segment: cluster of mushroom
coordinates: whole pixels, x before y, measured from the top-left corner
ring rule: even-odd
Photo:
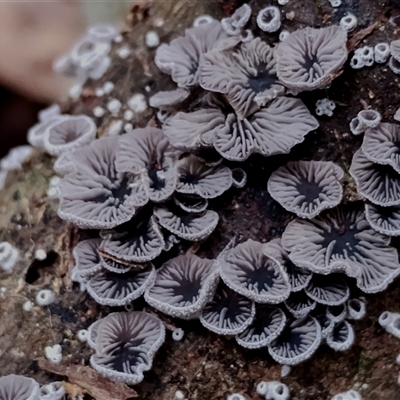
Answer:
[[[224,158],[233,161],[245,161],[253,152],[266,156],[289,153],[292,147],[302,142],[307,134],[318,127],[318,123],[299,98],[285,96],[286,92],[294,94],[326,87],[346,61],[348,53],[346,47],[347,32],[336,25],[320,29],[307,28],[293,32],[282,42],[272,47],[259,38],[241,43],[240,37],[226,34],[226,23],[239,27],[249,18],[248,5],[239,8],[244,12],[221,23],[215,20],[186,30],[185,36],[174,39],[168,44],[162,44],[156,51],[155,62],[161,71],[169,74],[179,87],[174,91],[157,93],[149,103],[166,113],[167,117],[162,127],[164,134],[169,138],[171,145],[184,151],[197,152],[204,148],[214,148]],[[204,90],[193,100],[191,94],[199,92],[199,88]]]

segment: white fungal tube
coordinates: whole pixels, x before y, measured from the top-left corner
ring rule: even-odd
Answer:
[[[8,242],[1,242],[0,245],[0,267],[6,272],[11,272],[19,258],[19,251],[15,248]]]
[[[400,339],[400,313],[394,313],[386,311],[385,312],[381,314],[378,321],[379,323],[387,332]]]
[[[38,292],[36,296],[36,303],[40,306],[47,306],[53,303],[55,299],[55,293],[52,291],[47,289],[43,289]]]
[[[389,43],[385,42],[381,42],[383,43],[379,43],[374,46],[374,57],[376,62],[379,63],[385,63],[389,57],[390,55],[390,48]]]
[[[177,328],[172,332],[172,336],[173,340],[177,341],[181,341],[182,340],[184,336],[184,332],[181,328]]]
[[[88,330],[84,329],[80,330],[79,330],[77,334],[77,337],[79,341],[84,343],[87,342],[89,333]]]
[[[246,400],[246,399],[242,394],[238,393],[234,393],[230,395],[227,398],[227,400]]]
[[[260,11],[257,17],[257,24],[262,31],[269,32],[275,32],[280,29],[281,23],[281,17],[279,8],[274,6],[270,6],[265,8]]]
[[[357,19],[353,14],[349,13],[340,20],[340,25],[341,27],[349,32],[353,31],[356,28],[357,24]]]

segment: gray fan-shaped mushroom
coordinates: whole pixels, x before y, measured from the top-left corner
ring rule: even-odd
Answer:
[[[296,318],[300,318],[304,317],[309,314],[313,310],[314,310],[316,306],[316,302],[312,299],[303,291],[298,291],[300,292],[295,292],[291,293],[289,298],[285,301],[285,305],[289,312]]]
[[[347,39],[347,35],[346,31],[338,26],[331,26],[319,29],[315,29],[310,27],[292,32],[280,45],[277,51],[277,74],[282,83],[294,94],[304,91],[309,91],[326,87],[334,78],[336,73],[343,65],[347,59],[348,54],[346,46]]]
[[[178,155],[175,149],[170,146],[169,142],[160,129],[147,127],[135,129],[120,137],[118,141],[118,148],[116,156],[116,168],[118,172],[125,172],[143,175],[150,200],[157,202],[162,202],[169,198],[173,193],[175,189],[177,181],[177,175],[174,163]]]
[[[271,196],[288,211],[293,212],[300,217],[312,219],[325,209],[332,208],[339,204],[343,195],[343,191],[340,182],[344,175],[343,169],[331,162],[321,161],[292,161],[287,164],[277,169],[271,176],[268,181],[268,190]]]
[[[93,239],[84,240],[80,242],[75,246],[73,250],[73,254],[75,261],[75,267],[80,277],[86,277],[100,271],[102,267],[100,255],[97,251],[101,243],[101,239],[97,238]]]
[[[358,193],[373,203],[377,205],[388,207],[391,206],[400,205],[400,175],[389,165],[380,165],[372,162],[366,157],[361,149],[359,149],[354,153],[349,172],[356,182]]]
[[[209,199],[217,197],[230,188],[232,184],[232,172],[228,167],[220,165],[211,167],[206,165],[206,163],[200,158],[194,155],[190,155],[180,160],[177,164],[178,180],[176,188],[176,191],[181,193],[188,194],[197,195],[203,198]]]
[[[184,211],[190,213],[201,213],[205,211],[208,207],[208,200],[195,195],[188,195],[177,193],[173,196],[174,203]]]
[[[286,317],[283,311],[279,308],[258,305],[256,308],[256,314],[252,323],[241,333],[236,336],[236,340],[238,344],[246,348],[254,349],[264,347],[269,344],[278,337],[285,327],[286,321]]]
[[[389,245],[390,239],[380,234],[371,228],[365,218],[365,215],[359,204],[354,206],[339,206],[334,209],[324,213],[312,220],[297,219],[289,223],[282,237],[282,246],[289,252],[289,256],[293,263],[299,267],[318,273],[326,275],[335,272],[345,272],[348,276],[357,278],[357,286],[366,293],[374,293],[384,290],[400,273],[400,265],[397,258],[397,251]]]
[[[334,306],[342,304],[348,300],[350,293],[349,288],[344,278],[338,274],[322,275],[318,274],[314,274],[309,284],[305,289],[305,293],[312,299],[318,303],[330,306]]]
[[[164,249],[165,243],[161,232],[153,217],[149,217],[145,212],[141,212],[130,221],[117,227],[113,230],[100,232],[103,240],[100,246],[101,252],[107,257],[130,264],[147,262],[155,259]]]
[[[400,236],[400,205],[390,207],[386,207],[378,206],[373,204],[365,203],[365,209],[366,219],[371,227],[378,232],[384,235],[393,236]]]
[[[355,339],[355,335],[354,330],[351,324],[347,321],[342,321],[334,326],[330,333],[327,335],[326,340],[327,345],[336,351],[345,351],[349,349],[353,344]]]
[[[216,150],[225,158],[232,161],[245,161],[252,153],[259,153],[265,156],[289,153],[292,147],[302,142],[306,134],[318,127],[318,123],[305,106],[300,99],[284,97],[279,97],[266,107],[262,108],[251,116],[241,121],[233,114],[229,114],[226,119],[226,126],[222,129],[217,130],[214,137],[213,144]],[[230,129],[225,129],[227,125]]]
[[[110,306],[122,306],[130,303],[141,296],[145,291],[154,281],[156,273],[154,266],[151,263],[140,270],[132,270],[123,274],[119,273],[114,273],[104,269],[97,273],[89,279],[86,285],[86,288],[91,297],[99,304]]]
[[[215,260],[202,259],[189,253],[170,260],[159,269],[154,284],[145,292],[145,298],[148,303],[155,308],[171,316],[185,319],[189,319],[196,316],[205,305],[214,296],[219,279],[219,271]]]
[[[48,153],[58,156],[63,153],[67,152],[71,152],[83,146],[88,144],[94,140],[96,136],[96,125],[92,119],[85,115],[67,115],[60,119],[56,119],[55,122],[48,126],[44,133],[43,138],[44,147]]]
[[[197,85],[199,77],[199,66],[202,54],[206,53],[216,47],[220,41],[227,39],[229,37],[224,31],[218,21],[214,21],[208,24],[198,26],[194,28],[186,29],[185,36],[174,39],[168,44],[163,44],[157,48],[156,55],[154,60],[158,68],[163,72],[171,75],[172,79],[177,83],[179,87],[188,87]]]
[[[144,205],[147,201],[139,187],[135,185],[135,177],[124,173],[116,172],[115,163],[117,144],[117,138],[110,137],[96,140],[89,145],[75,151],[73,159],[76,165],[74,170],[63,178],[58,186],[60,194],[60,202],[58,212],[60,217],[73,223],[84,229],[109,229],[130,220],[136,212],[136,208]]]
[[[268,349],[270,354],[273,359],[281,364],[288,365],[296,365],[310,358],[320,346],[322,338],[320,325],[316,319],[312,317],[308,317],[300,319],[296,319],[288,322],[282,334],[273,342],[269,345]]]
[[[208,237],[215,229],[218,223],[219,217],[217,213],[208,209],[202,213],[193,214],[184,211],[175,206],[170,205],[168,208],[159,206],[154,209],[154,213],[160,225],[164,228],[178,237],[182,239],[193,241],[199,241]]]
[[[244,243],[240,244],[230,251],[220,260],[221,268],[220,272],[222,280],[233,290],[258,303],[278,304],[288,298],[290,293],[290,286],[287,274],[281,265],[263,253],[263,244],[249,239]]]
[[[245,26],[249,20],[251,16],[252,11],[250,6],[246,3],[237,8],[231,17],[223,18],[221,21],[221,25],[227,34],[233,36],[238,35]]]
[[[176,88],[178,89],[167,91],[161,91],[150,97],[149,102],[150,106],[158,109],[167,111],[172,110],[176,107],[182,103],[189,97],[190,93],[188,90],[181,88]]]
[[[381,123],[377,126],[369,129],[366,132],[363,140],[362,149],[363,154],[372,162],[378,164],[389,165],[399,173],[400,173],[400,126],[395,124],[385,123]]]
[[[18,375],[11,374],[13,375],[9,375],[0,377],[0,400],[39,400],[40,396],[40,386],[34,379]]]
[[[306,287],[309,283],[312,277],[312,273],[304,269],[299,268],[290,260],[287,252],[283,249],[280,238],[271,241],[265,244],[263,250],[266,255],[271,258],[275,261],[283,266],[288,276],[291,288],[291,292],[296,292],[300,291]]]
[[[131,385],[139,383],[143,380],[143,372],[151,368],[153,359],[156,352],[165,340],[165,330],[164,325],[161,320],[154,315],[143,312],[122,312],[110,314],[102,320],[97,329],[96,344],[96,353],[91,357],[90,362],[93,368],[101,374],[115,381],[120,381]]]
[[[234,109],[239,118],[242,119],[255,112],[260,106],[264,106],[270,101],[280,95],[283,95],[285,88],[279,81],[276,75],[276,69],[275,50],[269,46],[259,38],[257,38],[248,43],[244,43],[238,51],[212,51],[204,55],[201,63],[200,74],[200,84],[204,89],[215,92],[223,93]]]
[[[212,300],[205,305],[200,316],[200,321],[204,327],[220,335],[235,335],[244,331],[253,321],[255,314],[255,306],[253,302],[225,286],[223,283],[220,283]]]
[[[54,123],[63,121],[66,116],[57,114],[45,118],[36,124],[28,130],[27,139],[30,144],[34,147],[44,149],[44,135],[49,127]]]

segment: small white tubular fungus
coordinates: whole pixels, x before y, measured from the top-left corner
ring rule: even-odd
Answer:
[[[184,332],[183,329],[179,328],[176,328],[172,333],[172,337],[174,341],[180,341],[182,340],[184,336]]]
[[[364,67],[365,65],[364,61],[360,54],[359,53],[355,53],[352,58],[351,57],[350,64],[351,68],[356,69],[360,69]]]
[[[108,128],[108,130],[107,132],[109,136],[114,136],[118,135],[121,131],[123,126],[123,120],[116,120],[112,122],[111,123]]]
[[[19,258],[19,251],[9,243],[7,242],[0,242],[0,267],[6,272],[11,272],[17,262]]]
[[[333,397],[332,398],[331,400],[362,400],[362,398],[361,396],[357,391],[353,390],[349,390],[349,391],[337,394]]]
[[[252,41],[254,39],[254,35],[252,31],[249,29],[242,31],[239,36],[241,41],[245,43],[248,42]]]
[[[31,311],[33,307],[33,303],[31,301],[27,300],[28,301],[25,301],[22,307],[24,312],[29,312]]]
[[[374,63],[374,48],[370,46],[364,46],[363,48],[357,49],[355,53],[359,55],[361,55],[360,56],[364,63],[364,66],[372,66]]]
[[[381,115],[378,111],[370,109],[366,110],[361,110],[357,115],[362,125],[367,128],[374,128],[378,126],[381,120]]]
[[[126,59],[131,53],[131,51],[129,47],[127,46],[121,46],[117,51],[117,55],[122,59]]]
[[[391,70],[396,74],[400,74],[400,64],[392,55],[389,60],[389,64],[388,64]]]
[[[87,32],[88,36],[98,41],[104,41],[108,42],[112,40],[117,36],[118,36],[118,32],[116,28],[113,26],[109,24],[97,24],[90,26],[87,30]]]
[[[28,158],[32,153],[33,147],[28,145],[18,146],[11,149],[5,157],[1,159],[0,164],[0,168],[6,171],[17,170],[21,169],[23,162],[28,159]]]
[[[36,303],[40,306],[47,306],[51,304],[55,301],[55,293],[52,291],[47,289],[43,289],[38,292],[36,296]]]
[[[275,32],[280,29],[281,23],[281,17],[279,8],[274,6],[268,6],[260,11],[257,17],[257,24],[262,31],[269,32]]]
[[[204,14],[205,15],[201,15],[197,17],[196,17],[193,23],[193,27],[196,27],[202,25],[208,24],[214,21],[214,17],[213,19],[210,15]]]
[[[349,13],[347,15],[342,18],[341,17],[340,24],[341,27],[349,32],[355,29],[357,25],[357,19],[353,14]]]
[[[227,400],[246,400],[246,399],[242,394],[238,393],[234,393],[230,395],[227,398]]]
[[[366,128],[358,117],[354,117],[350,122],[349,126],[351,131],[353,135],[359,135],[365,132]]]
[[[139,113],[144,112],[147,108],[147,103],[146,98],[143,94],[139,93],[138,93],[136,94],[135,94],[129,99],[127,103],[130,109],[137,113]]]
[[[280,382],[274,381],[270,382],[268,382],[268,389],[267,393],[265,397],[266,400],[288,400],[290,396],[290,393],[288,387],[284,384]]]
[[[61,362],[62,358],[62,349],[60,345],[58,344],[57,344],[53,346],[49,346],[45,347],[45,357],[52,363],[57,364]]]
[[[380,315],[378,322],[387,332],[400,339],[400,313],[394,313],[386,311]]]
[[[179,390],[178,389],[175,393],[175,396],[174,396],[176,400],[183,400],[184,398],[185,397],[183,392]]]
[[[341,0],[329,0],[330,3],[332,7],[336,8],[340,6],[341,4]]]
[[[89,73],[89,77],[92,79],[97,80],[101,78],[107,70],[111,64],[111,59],[109,56],[105,56],[100,62],[100,63],[93,68]]]
[[[264,381],[262,381],[258,383],[256,389],[257,394],[261,395],[262,396],[266,396],[266,395],[268,391],[268,382]]]
[[[65,396],[65,390],[61,382],[54,382],[44,385],[40,388],[40,400],[64,400]]]
[[[130,109],[125,111],[123,116],[126,121],[130,121],[132,120],[134,116],[134,112]]]
[[[111,93],[114,88],[114,86],[115,86],[113,82],[108,81],[104,83],[103,88],[104,93],[108,94]]]
[[[279,39],[280,41],[284,41],[290,34],[290,32],[286,30],[282,30],[279,35]]]
[[[115,37],[114,37],[113,41],[116,43],[121,43],[123,40],[123,36],[119,34]]]
[[[288,376],[290,374],[292,367],[288,365],[282,365],[281,372],[281,377],[284,378]]]
[[[288,4],[289,0],[278,0],[278,4],[280,5],[284,5]]]
[[[383,43],[379,43],[374,46],[374,57],[376,62],[379,63],[385,63],[389,57],[390,55],[390,47],[389,43],[385,42],[381,42]]]
[[[102,117],[104,115],[105,111],[102,107],[98,106],[96,106],[93,110],[93,115],[98,118]]]
[[[105,92],[104,94],[104,91],[102,87],[98,88],[96,88],[95,91],[95,95],[96,97],[100,97],[104,96]]]
[[[336,107],[335,103],[331,100],[324,98],[325,99],[321,99],[316,102],[316,114],[319,116],[325,115],[327,116],[331,116],[333,115],[333,111]]]
[[[107,109],[113,114],[117,114],[121,108],[122,104],[121,103],[118,99],[112,99],[108,102],[107,107]]]
[[[69,90],[69,96],[73,99],[75,100],[78,99],[81,94],[82,90],[82,87],[80,83],[73,85]]]
[[[363,300],[359,299],[352,299],[347,302],[347,318],[349,319],[356,320],[360,320],[366,316],[366,304]]]
[[[42,261],[46,259],[47,258],[47,254],[45,250],[41,249],[37,249],[35,252],[34,256],[36,260]]]
[[[145,36],[145,40],[146,44],[149,48],[154,48],[160,45],[160,39],[156,31],[148,31]]]
[[[80,342],[87,342],[89,333],[88,330],[84,329],[80,330],[79,330],[77,334],[77,337]]]

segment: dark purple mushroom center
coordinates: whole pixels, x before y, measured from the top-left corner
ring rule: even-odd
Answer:
[[[172,287],[172,290],[174,297],[180,297],[182,302],[191,302],[193,303],[197,301],[201,287],[201,281],[192,281],[182,277],[179,280],[179,285]]]
[[[332,337],[334,342],[338,343],[342,343],[346,341],[349,333],[348,326],[343,322],[336,325],[335,326],[332,332]]]
[[[321,192],[321,187],[317,184],[314,182],[310,182],[303,180],[301,183],[296,185],[296,189],[300,195],[300,196],[304,197],[304,201],[308,203],[312,203],[318,199]]]
[[[280,347],[285,349],[285,353],[288,353],[288,351],[296,351],[301,350],[302,345],[304,345],[303,338],[304,333],[300,329],[298,332],[296,328],[290,328],[290,324],[289,323],[275,342],[275,347]]]
[[[125,199],[130,196],[132,190],[129,186],[129,181],[130,181],[129,177],[125,174],[121,180],[115,179],[114,180],[111,188],[107,188],[111,192],[111,196],[107,194],[103,194],[95,196],[88,200],[97,203],[105,203],[109,202],[111,197],[115,199],[114,200],[114,205],[117,207],[124,203]]]
[[[244,298],[240,295],[232,290],[227,290],[224,294],[224,290],[218,290],[212,302],[213,311],[223,314],[225,320],[229,321],[229,324],[234,325],[238,322],[238,316],[243,315],[243,307],[242,303]],[[246,303],[247,301],[250,308],[250,302],[246,298]]]
[[[268,70],[266,70],[267,64],[263,63],[258,66],[257,75],[249,75],[247,85],[253,92],[258,93],[264,92],[264,91],[269,89],[278,82],[277,76],[273,74],[270,74]]]
[[[315,63],[316,64],[318,65],[319,63],[317,55],[312,53],[311,51],[312,50],[308,48],[304,55],[304,60],[301,64],[301,67],[308,71],[312,69],[313,69]]]

